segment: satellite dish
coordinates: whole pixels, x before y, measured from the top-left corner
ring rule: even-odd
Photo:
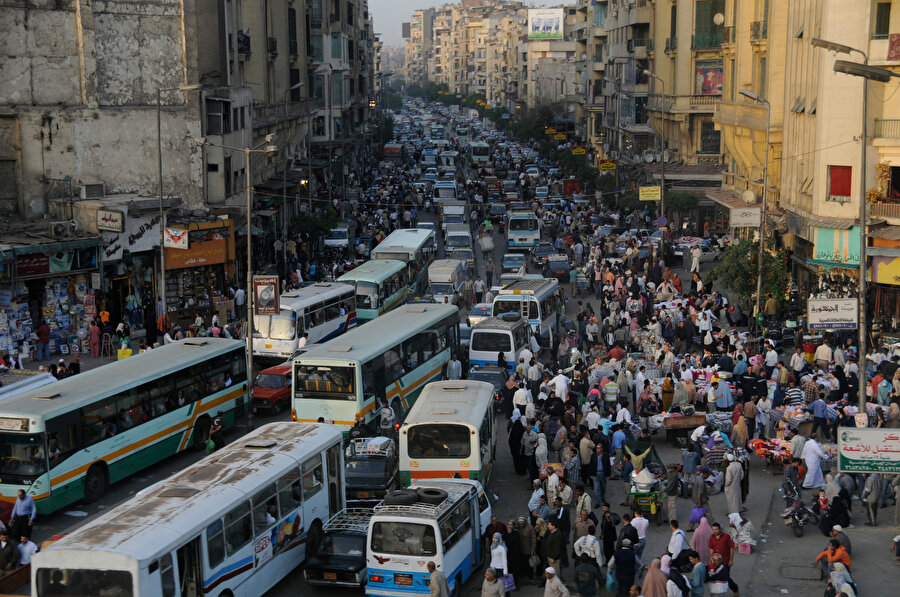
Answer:
[[[748,189],[742,193],[742,197],[746,203],[755,203],[756,199],[755,193],[752,190]]]

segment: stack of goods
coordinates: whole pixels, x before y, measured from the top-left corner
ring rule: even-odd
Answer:
[[[752,450],[769,464],[774,464],[783,465],[789,463],[792,457],[790,450],[791,441],[777,438],[770,439],[754,439],[749,442]]]
[[[27,290],[22,282],[15,291],[7,290],[0,291],[0,352],[4,351],[10,353],[17,351],[26,357],[34,350],[33,334],[35,329],[29,310],[27,299],[20,302],[16,301],[17,296],[27,297]]]

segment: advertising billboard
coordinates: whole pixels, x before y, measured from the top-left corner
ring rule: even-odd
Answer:
[[[840,298],[818,299],[809,298],[807,306],[808,318],[808,325],[810,330],[847,329],[858,329],[858,300],[854,298]]]
[[[710,60],[708,61],[697,61],[695,67],[695,95],[717,95],[721,94],[721,87],[723,83],[723,60]]]
[[[555,39],[562,40],[564,32],[564,8],[555,8],[553,9],[528,9],[528,39],[533,40],[537,39],[546,40],[550,40]]]
[[[842,472],[857,473],[877,472],[882,473],[900,473],[900,430],[888,428],[861,428],[839,427],[838,432],[838,447],[837,451],[838,463],[838,470]]]

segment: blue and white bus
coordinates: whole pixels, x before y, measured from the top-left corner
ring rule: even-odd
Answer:
[[[400,597],[407,595],[428,595],[430,575],[426,564],[432,560],[447,578],[451,595],[458,595],[464,583],[478,571],[487,554],[482,538],[490,521],[492,510],[490,501],[479,481],[463,479],[448,479],[439,481],[432,480],[414,485],[399,495],[387,497],[376,509],[369,523],[367,559],[368,576],[365,591],[369,596]]]
[[[530,210],[513,210],[509,216],[507,228],[507,240],[509,249],[530,250],[540,242],[541,233],[539,220],[535,213]]]
[[[558,280],[543,278],[536,279],[526,278],[512,283],[499,290],[493,301],[492,315],[497,317],[507,313],[517,313],[527,319],[538,342],[542,347],[549,348],[555,346],[554,339],[558,329],[559,321],[556,313],[555,306],[557,299],[562,300]]]
[[[469,144],[467,149],[469,154],[470,162],[477,167],[485,165],[491,160],[491,148],[488,143],[480,141],[474,141]]]

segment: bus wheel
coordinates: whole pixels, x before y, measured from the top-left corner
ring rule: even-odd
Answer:
[[[107,485],[107,473],[104,466],[96,464],[90,467],[85,476],[84,485],[84,500],[88,503],[94,502],[100,499],[105,492]]]
[[[421,503],[436,505],[441,503],[449,496],[445,490],[436,488],[421,488],[416,491],[418,499]]]
[[[462,592],[462,579],[461,574],[457,574],[455,579],[454,588],[451,592],[451,597],[459,597]]]
[[[205,449],[206,442],[209,437],[211,425],[210,419],[204,416],[197,420],[194,425],[193,432],[193,447],[194,451],[201,451]]]
[[[308,559],[316,555],[320,546],[322,538],[322,523],[317,519],[312,524],[308,533],[306,544],[306,551],[305,558]]]

